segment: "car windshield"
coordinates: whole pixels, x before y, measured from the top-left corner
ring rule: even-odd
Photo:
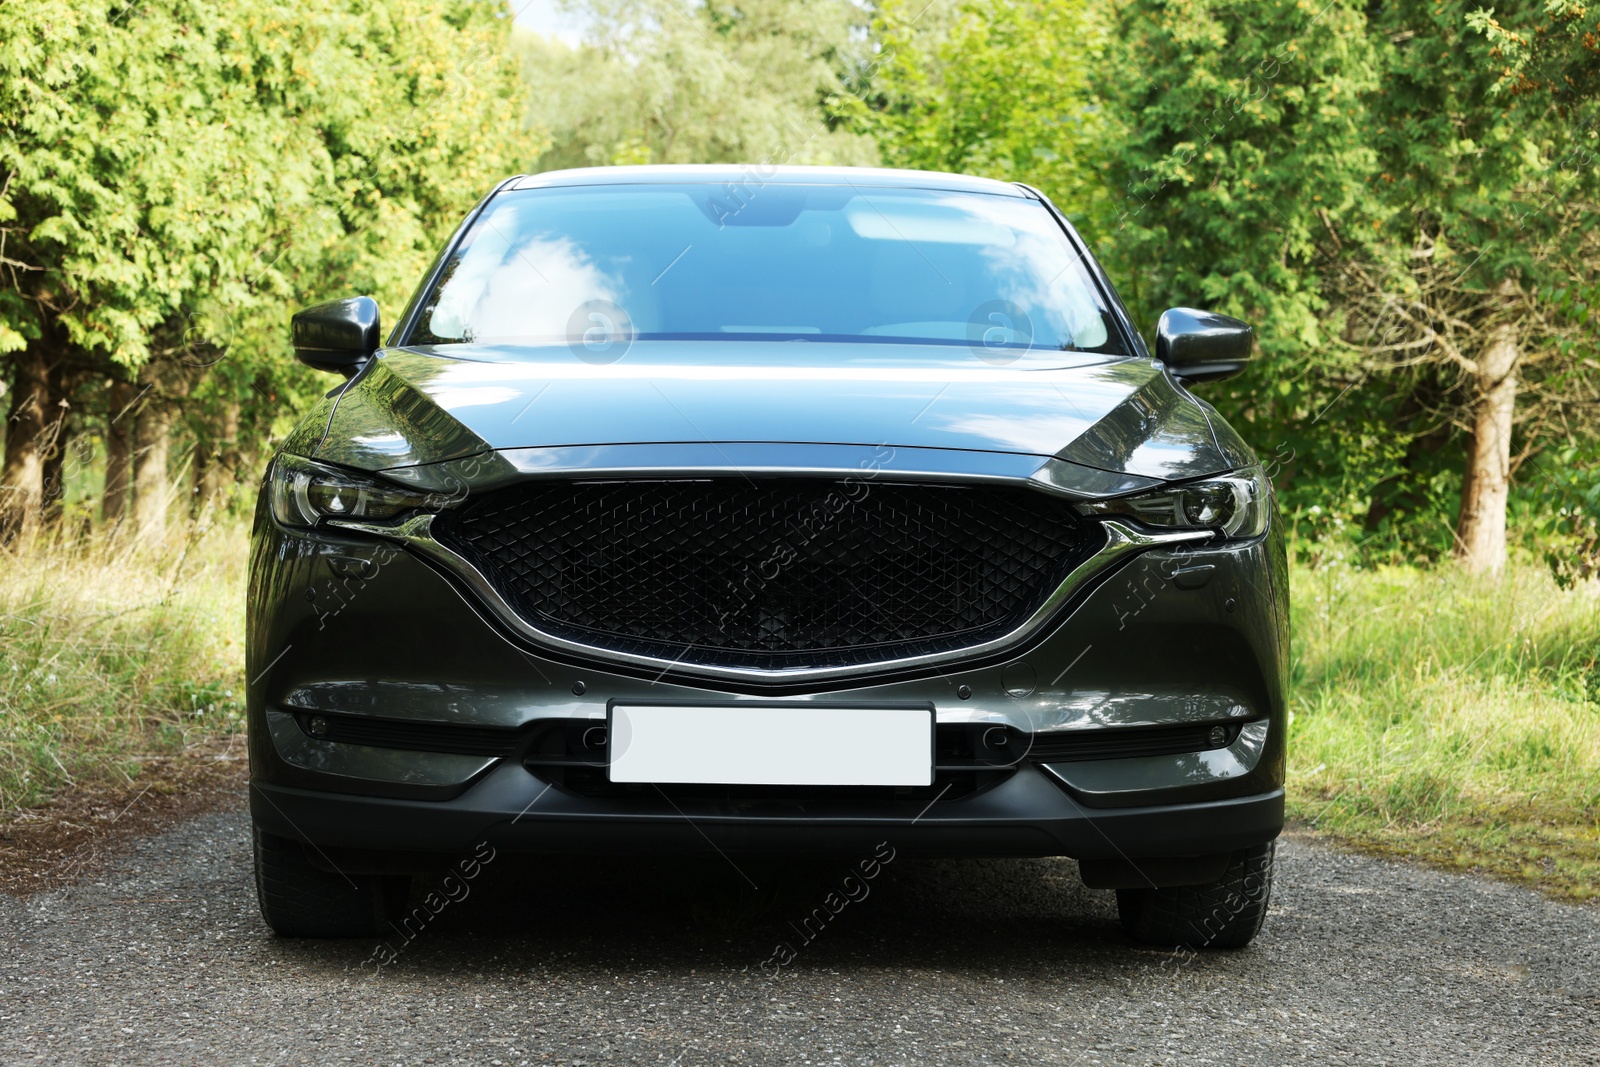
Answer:
[[[407,343],[567,344],[591,330],[620,331],[642,340],[769,340],[956,344],[1121,353],[1116,331],[1081,257],[1044,204],[1021,196],[898,188],[779,184],[735,186],[708,183],[561,187],[507,192],[496,197],[470,228],[427,297]]]

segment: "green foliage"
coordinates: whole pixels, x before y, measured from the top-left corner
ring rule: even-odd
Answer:
[[[1327,313],[1318,271],[1326,256],[1318,244],[1327,213],[1360,221],[1370,215],[1366,183],[1373,166],[1361,100],[1376,87],[1372,47],[1359,6],[1338,0],[1324,8],[1279,0],[1137,0],[1120,8],[1112,36],[1120,45],[1109,60],[1119,76],[1102,79],[1114,127],[1100,166],[1117,194],[1115,262],[1142,320],[1150,324],[1165,306],[1207,306],[1259,323],[1261,350],[1273,360],[1274,379],[1294,378],[1305,360],[1325,357],[1342,324]]]
[[[1594,442],[1600,385],[1591,318],[1600,290],[1600,242],[1583,222],[1597,191],[1593,16],[1561,0],[1496,20],[1459,2],[1305,5],[1279,0],[1139,0],[1126,4],[968,3],[938,17],[897,1],[884,4],[876,27],[882,46],[870,93],[848,113],[880,139],[886,159],[907,165],[976,171],[1039,185],[1077,215],[1148,335],[1166,306],[1209,306],[1257,324],[1261,356],[1242,379],[1207,388],[1208,397],[1256,443],[1304,533],[1359,530],[1365,559],[1436,558],[1451,551],[1464,448],[1477,396],[1473,360],[1498,323],[1515,321],[1521,347],[1518,449],[1532,456],[1563,441]],[[1548,497],[1524,483],[1521,514]]]
[[[826,125],[821,104],[847,91],[842,79],[861,47],[862,12],[848,0],[752,0],[687,4],[674,0],[591,0],[571,5],[584,11],[590,30],[578,49],[528,33],[518,40],[531,110],[550,131],[552,142],[537,169],[653,163],[711,163],[872,165],[877,155],[871,140]]]
[[[516,67],[508,53],[510,18],[501,4],[464,0],[307,0],[289,9],[269,0],[169,0],[140,4],[25,0],[0,6],[0,221],[6,229],[0,292],[0,351],[40,342],[83,390],[62,396],[76,410],[93,411],[106,374],[125,375],[153,360],[172,365],[160,380],[198,437],[214,427],[221,409],[242,404],[253,442],[291,418],[295,402],[325,384],[288,360],[284,320],[297,305],[319,298],[370,293],[393,315],[451,225],[496,181],[534,158],[544,141],[524,127]]]
[[[1094,215],[1105,199],[1091,165],[1102,150],[1107,130],[1091,85],[1107,51],[1105,18],[1088,0],[966,2],[954,7],[898,0],[880,6],[873,30],[880,50],[851,80],[858,92],[831,101],[836,119],[873,134],[881,145],[884,165],[974,174],[1035,185],[1066,211],[1082,219]]]
[[[1380,43],[1377,55],[1383,90],[1366,101],[1379,168],[1373,183],[1382,194],[1386,217],[1365,240],[1375,258],[1416,259],[1419,239],[1428,241],[1429,258],[1448,260],[1469,286],[1485,292],[1512,275],[1551,302],[1591,304],[1600,290],[1571,286],[1577,261],[1594,251],[1587,234],[1564,209],[1600,190],[1593,165],[1600,142],[1599,83],[1567,79],[1559,92],[1534,90],[1527,71],[1549,66],[1546,49],[1519,49],[1522,58],[1510,66],[1501,66],[1514,33],[1464,2],[1405,0],[1376,8],[1372,31]],[[1398,300],[1411,298],[1416,274],[1401,267],[1385,280]],[[1546,27],[1530,28],[1531,35],[1548,44]],[[1549,10],[1568,8],[1562,0],[1552,0]],[[1356,229],[1349,220],[1339,227],[1346,235]]]
[[[1546,0],[1537,15],[1519,20],[1521,30],[1503,25],[1495,18],[1495,9],[1476,9],[1466,16],[1469,27],[1483,34],[1490,46],[1489,60],[1500,63],[1498,89],[1515,97],[1542,96],[1565,110],[1594,100],[1600,93],[1600,9],[1585,0]]]
[[[489,5],[468,2],[306,3],[290,12],[271,3],[74,4],[29,0],[0,10],[0,162],[8,176],[0,209],[10,224],[7,255],[24,271],[2,295],[6,327],[16,335],[38,337],[47,318],[62,326],[72,345],[134,367],[150,357],[153,330],[175,317],[189,337],[229,343],[240,319],[264,303],[277,304],[304,294],[352,286],[398,297],[435,241],[446,213],[460,210],[513,163],[502,138],[519,118],[507,104],[514,74],[500,56],[505,23]]]
[[[1438,487],[1458,466],[1486,383],[1479,360],[1499,330],[1510,330],[1523,354],[1517,364],[1516,452],[1541,458],[1524,466],[1512,508],[1513,531],[1541,525],[1533,509],[1555,500],[1543,484],[1560,475],[1553,456],[1592,450],[1600,424],[1600,365],[1594,361],[1593,309],[1600,298],[1600,242],[1584,220],[1595,211],[1600,179],[1594,164],[1600,144],[1595,94],[1574,78],[1559,91],[1539,89],[1506,60],[1507,41],[1518,34],[1464,3],[1407,1],[1371,9],[1380,89],[1365,100],[1376,167],[1371,183],[1376,217],[1369,226],[1337,216],[1327,219],[1327,242],[1337,250],[1325,284],[1350,315],[1344,340],[1361,359],[1363,372],[1350,378],[1370,396],[1376,386],[1388,394],[1398,462],[1376,478],[1370,514],[1422,518],[1421,531],[1442,529],[1453,503]],[[1556,43],[1563,30],[1577,32],[1554,13],[1568,5],[1545,4],[1552,25],[1542,25],[1529,4],[1507,16],[1541,44],[1523,56],[1527,70],[1567,51]]]
[[[1326,218],[1368,221],[1375,211],[1367,181],[1374,163],[1362,100],[1377,86],[1373,49],[1359,5],[1341,2],[1315,7],[1277,0],[1140,0],[1119,9],[1110,64],[1119,72],[1104,91],[1113,128],[1100,168],[1117,195],[1106,258],[1148,334],[1165,307],[1199,305],[1254,322],[1261,355],[1242,378],[1207,391],[1270,463],[1286,507],[1312,528],[1336,529],[1359,518],[1371,487],[1397,459],[1382,392],[1350,391],[1351,361],[1336,343],[1345,326],[1345,314],[1327,296]]]
[[[1551,448],[1524,468],[1519,496],[1513,501],[1512,528],[1520,531],[1529,550],[1540,554],[1558,583],[1565,588],[1600,577],[1600,448],[1591,441],[1586,447],[1574,442]]]

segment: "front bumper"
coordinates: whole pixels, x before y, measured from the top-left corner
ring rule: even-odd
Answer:
[[[1281,538],[1276,528],[1255,542],[1143,552],[1087,583],[1043,635],[1001,656],[892,678],[823,683],[777,693],[737,683],[637,672],[539,647],[506,628],[450,576],[403,548],[353,535],[285,532],[259,509],[252,554],[248,692],[253,816],[263,828],[331,850],[446,854],[485,839],[510,850],[541,852],[831,851],[884,841],[930,854],[1131,858],[1224,852],[1272,839],[1282,827],[1287,620]],[[313,714],[511,730],[532,729],[544,720],[603,721],[608,700],[647,703],[731,701],[933,705],[938,724],[994,724],[1037,739],[1221,721],[1242,725],[1233,744],[1209,751],[1055,763],[1025,758],[985,776],[977,788],[903,796],[840,794],[837,802],[667,795],[651,787],[625,795],[587,795],[515,757],[498,758],[340,743],[311,737],[301,726]]]
[[[1274,839],[1283,825],[1283,789],[1238,798],[1137,808],[1099,809],[1083,806],[1036,768],[1024,768],[980,795],[918,811],[916,806],[861,805],[852,816],[764,813],[749,805],[667,799],[665,794],[603,803],[569,795],[536,780],[519,766],[504,763],[453,800],[429,801],[332,794],[257,781],[251,784],[251,812],[256,824],[273,833],[310,842],[329,852],[461,853],[486,840],[499,849],[532,853],[822,853],[869,849],[882,840],[907,853],[946,856],[1069,856],[1080,859],[1131,859],[1225,852]]]

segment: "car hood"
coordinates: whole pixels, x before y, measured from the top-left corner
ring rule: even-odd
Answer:
[[[330,411],[286,447],[319,459],[394,476],[415,468],[492,453],[513,457],[522,470],[584,463],[598,449],[646,454],[632,445],[711,449],[724,458],[751,446],[886,448],[907,456],[960,456],[1007,471],[1032,469],[1051,459],[1144,481],[1190,478],[1251,463],[1250,452],[1227,425],[1152,360],[1063,352],[1026,352],[1002,364],[993,352],[988,362],[962,346],[714,341],[639,342],[614,363],[587,362],[563,347],[461,345],[384,350],[327,405]]]

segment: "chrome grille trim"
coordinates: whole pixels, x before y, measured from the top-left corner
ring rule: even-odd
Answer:
[[[1156,547],[1205,540],[1213,536],[1210,530],[1149,532],[1110,518],[1098,522],[1106,542],[1071,570],[1031,616],[1011,632],[983,643],[945,652],[839,666],[769,670],[687,663],[596,647],[550,634],[529,623],[472,563],[436,539],[432,534],[433,514],[418,514],[395,526],[347,519],[327,521],[329,526],[395,541],[439,566],[463,582],[503,626],[532,642],[559,652],[665,673],[761,685],[804,683],[866,678],[928,668],[999,654],[1035,636],[1078,590],[1124,557]]]

